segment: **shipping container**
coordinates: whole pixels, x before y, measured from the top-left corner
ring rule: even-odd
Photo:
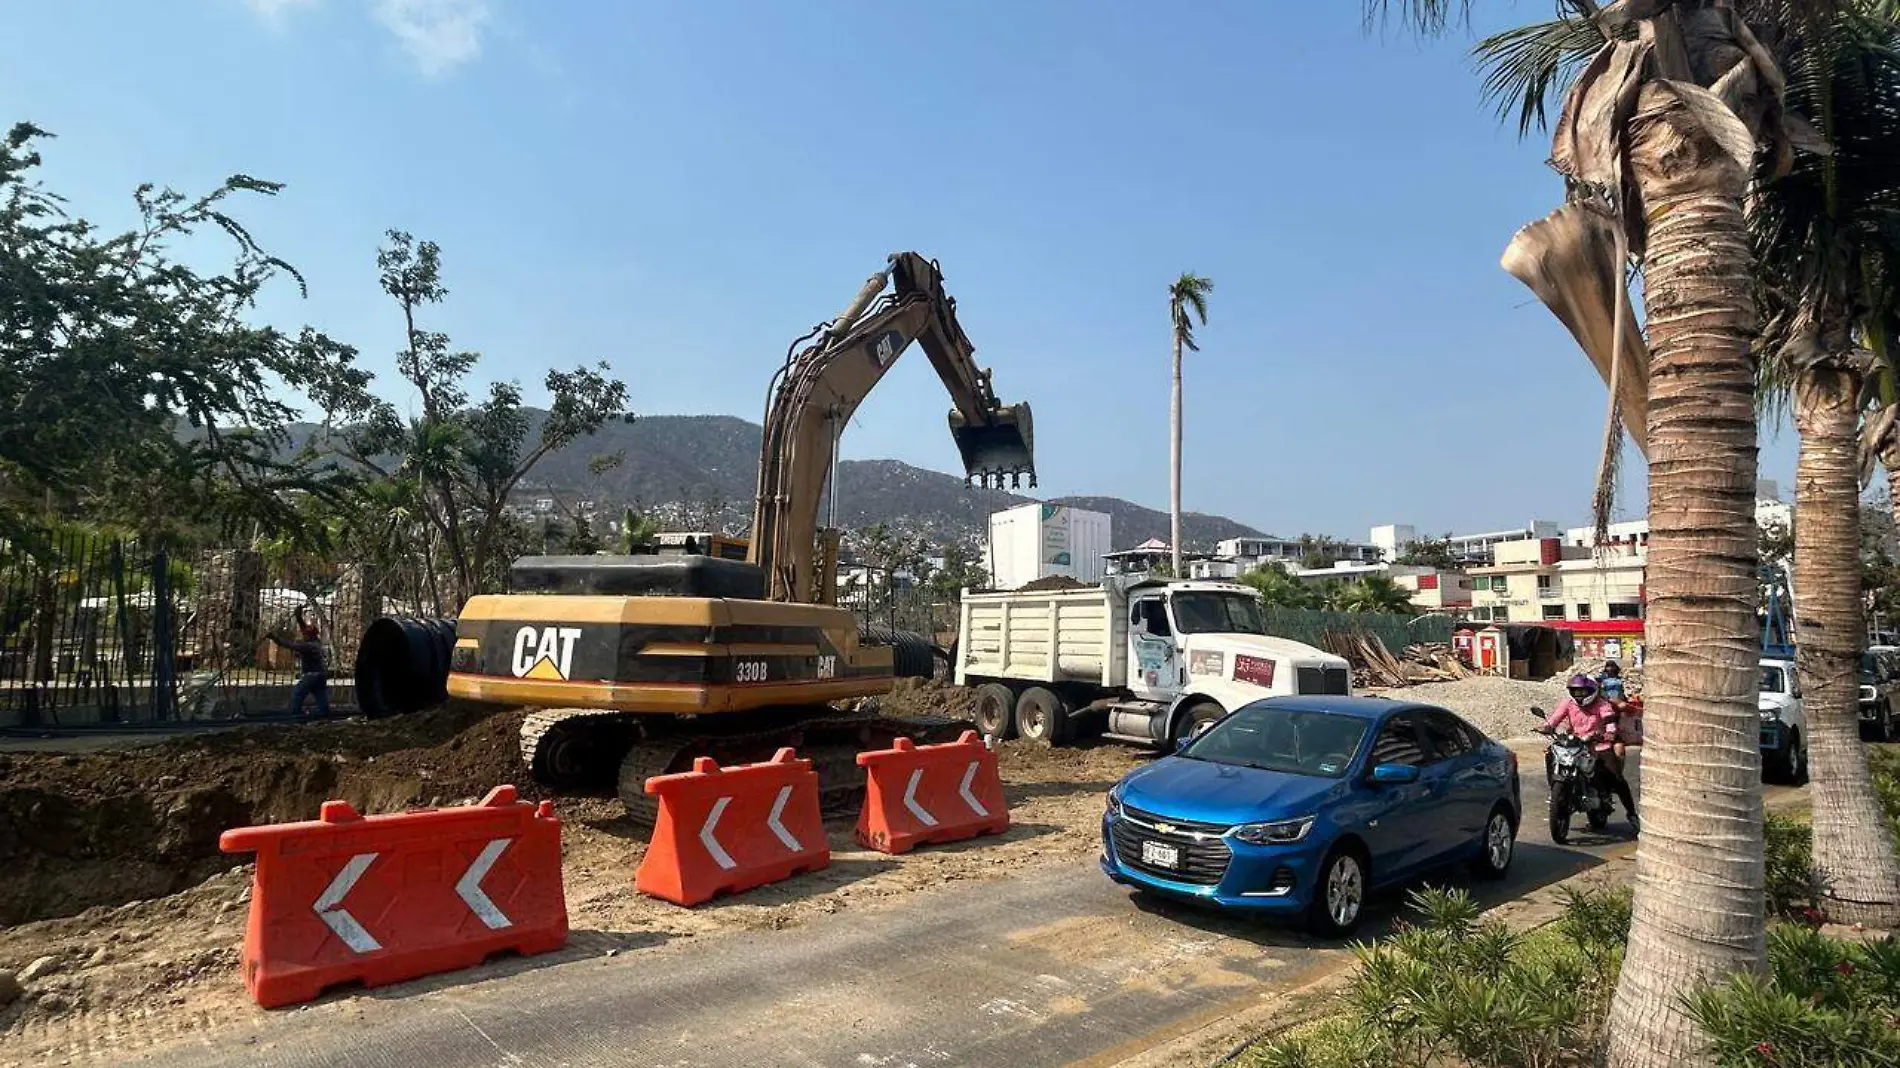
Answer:
[[[1105,575],[1104,555],[1111,549],[1111,522],[1108,514],[1056,505],[1033,503],[995,513],[990,518],[986,565],[993,589],[1014,590],[1042,578],[1062,576],[1087,584],[1098,584]]]

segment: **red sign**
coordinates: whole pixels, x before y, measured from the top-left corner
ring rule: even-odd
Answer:
[[[1275,660],[1242,655],[1235,655],[1234,676],[1236,681],[1246,682],[1269,689],[1273,683],[1275,671]]]

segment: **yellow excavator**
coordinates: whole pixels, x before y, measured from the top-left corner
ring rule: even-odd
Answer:
[[[729,763],[762,759],[787,744],[815,762],[827,811],[853,805],[863,783],[854,756],[904,735],[926,741],[955,734],[956,721],[843,710],[837,703],[888,693],[898,675],[928,676],[935,666],[928,638],[861,626],[853,613],[837,605],[838,530],[818,524],[842,429],[866,396],[913,341],[921,344],[954,401],[948,422],[970,482],[994,487],[1036,485],[1029,406],[1000,404],[957,318],[936,262],[904,251],[867,282],[841,315],[794,342],[773,382],[764,424],[756,508],[745,562],[710,555],[523,557],[512,566],[509,594],[472,596],[455,622],[446,665],[419,650],[451,641],[446,622],[432,623],[434,638],[402,637],[382,620],[366,636],[357,664],[359,702],[404,710],[433,694],[534,709],[522,723],[521,752],[535,780],[559,791],[585,790],[612,782],[636,822],[650,822],[656,813],[643,785],[650,776],[688,768],[698,755]]]

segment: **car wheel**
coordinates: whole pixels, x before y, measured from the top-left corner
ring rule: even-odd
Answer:
[[[1202,700],[1189,705],[1180,716],[1177,722],[1173,738],[1176,745],[1205,731],[1226,714],[1224,709],[1214,701]]]
[[[1009,687],[1000,683],[987,683],[976,688],[976,710],[974,718],[979,731],[987,737],[1002,741],[1016,736],[1017,728],[1015,713],[1016,695]]]
[[[1808,765],[1808,749],[1805,739],[1796,731],[1791,736],[1787,747],[1788,753],[1784,770],[1784,780],[1788,785],[1799,786],[1806,784],[1809,778]]]
[[[1068,708],[1059,696],[1045,687],[1035,686],[1025,690],[1016,702],[1015,715],[1018,732],[1023,739],[1045,747],[1059,746],[1068,739]]]
[[[1509,809],[1500,803],[1492,811],[1481,837],[1479,854],[1473,861],[1473,870],[1481,878],[1495,880],[1505,878],[1515,854],[1515,827],[1511,819]]]
[[[1343,937],[1355,929],[1361,918],[1368,885],[1368,875],[1363,854],[1353,848],[1335,846],[1321,865],[1308,915],[1308,926],[1313,933],[1325,938]]]

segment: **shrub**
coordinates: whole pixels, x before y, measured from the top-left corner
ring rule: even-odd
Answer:
[[[1495,921],[1483,921],[1477,903],[1464,891],[1421,890],[1409,902],[1419,921],[1382,943],[1355,947],[1361,970],[1342,995],[1343,1015],[1325,1024],[1268,1042],[1255,1049],[1251,1063],[1266,1068],[1354,1068],[1373,1065],[1414,1068],[1453,1062],[1488,1068],[1537,1068],[1590,1063],[1599,1039],[1629,923],[1629,892],[1622,890],[1569,893],[1564,919],[1551,931],[1526,937]]]
[[[1766,904],[1768,915],[1799,922],[1812,922],[1816,916],[1812,880],[1811,827],[1806,823],[1777,813],[1767,813],[1764,824],[1764,848]]]
[[[1718,1068],[1877,1068],[1900,1064],[1900,943],[1891,937],[1868,946],[1833,940],[1805,927],[1782,925],[1771,929],[1768,946],[1769,972],[1766,976],[1746,975],[1687,997],[1687,1007],[1708,1036]]]

